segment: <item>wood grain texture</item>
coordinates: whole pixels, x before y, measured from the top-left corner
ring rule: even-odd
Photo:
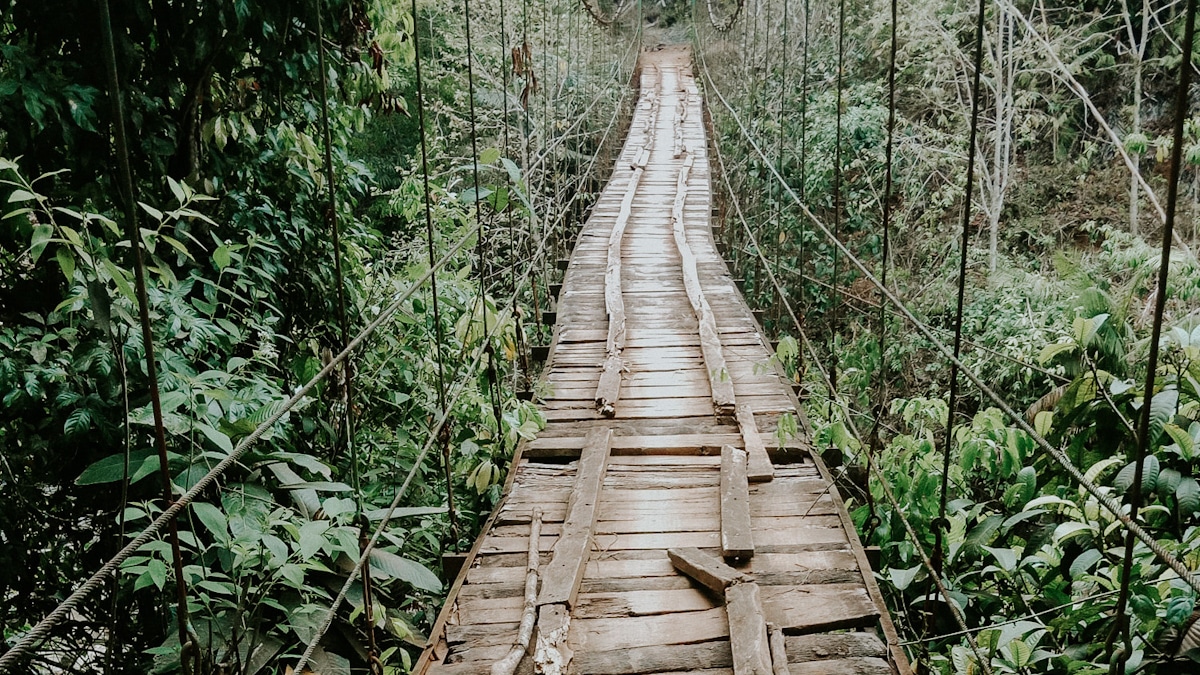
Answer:
[[[608,461],[611,430],[596,427],[589,433],[579,460],[574,487],[567,509],[567,515],[554,548],[554,556],[542,574],[542,588],[537,601],[538,605],[558,604],[573,605],[588,557],[596,518],[596,508]]]
[[[695,548],[677,548],[668,550],[669,557],[673,566],[682,573],[693,579],[711,590],[722,593],[731,585],[737,582],[745,581],[747,577],[742,573],[726,564],[718,558]]]
[[[750,483],[766,482],[774,479],[774,468],[769,457],[755,421],[753,409],[746,405],[737,405],[737,420],[748,457],[748,465],[747,476]]]
[[[725,592],[734,675],[772,675],[771,657],[765,618],[758,586],[753,583],[740,583],[729,586]]]
[[[746,473],[746,452],[730,445],[722,448],[722,460],[720,476],[720,543],[721,553],[724,557],[742,559],[754,556],[754,538],[749,509],[749,491]]]

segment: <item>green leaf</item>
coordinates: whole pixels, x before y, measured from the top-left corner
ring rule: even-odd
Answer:
[[[1155,455],[1149,455],[1144,458],[1141,491],[1143,496],[1153,493],[1160,471],[1160,465]],[[1135,478],[1136,468],[1136,462],[1131,462],[1118,473],[1113,486],[1121,493],[1127,492],[1132,485]]]
[[[1017,566],[1018,559],[1016,551],[1011,548],[982,546],[982,549],[992,554],[996,560],[1000,568],[1006,572],[1011,572],[1015,570]]]
[[[1017,473],[1017,480],[1021,487],[1021,502],[1026,503],[1032,499],[1036,494],[1037,490],[1037,473],[1033,466],[1025,466]]]
[[[280,488],[291,490],[313,490],[325,492],[348,492],[353,489],[344,483],[323,481],[317,481],[313,482],[307,482],[289,483],[281,485]]]
[[[479,160],[482,165],[491,165],[500,159],[501,155],[501,151],[495,147],[490,147],[481,152]]]
[[[30,249],[29,249],[32,260],[36,263],[53,237],[53,227],[50,225],[39,224],[34,227],[32,231]]]
[[[1152,447],[1156,444],[1163,431],[1165,424],[1173,418],[1178,402],[1178,389],[1163,389],[1151,398],[1150,419],[1150,442]]]
[[[1163,424],[1163,429],[1179,448],[1181,456],[1188,458],[1192,457],[1195,453],[1195,441],[1191,435],[1180,427],[1170,423]]]
[[[66,246],[57,248],[55,257],[68,283],[73,283],[74,274],[76,266],[74,257],[72,253]]]
[[[194,425],[204,436],[221,450],[228,454],[233,452],[233,446],[228,436],[209,425],[202,422],[198,422]]]
[[[442,514],[448,511],[448,507],[397,507],[392,515],[393,520],[398,518],[418,516]],[[387,515],[388,509],[378,509],[365,512],[365,515],[369,520],[374,521],[382,520]]]
[[[225,544],[229,543],[228,522],[221,509],[214,505],[206,502],[193,502],[192,507],[193,512],[205,527],[219,543]]]
[[[1100,550],[1094,549],[1088,549],[1078,555],[1070,566],[1070,575],[1072,579],[1077,579],[1087,573],[1095,564],[1101,560],[1103,556]]]
[[[226,269],[231,263],[231,254],[230,249],[225,246],[219,246],[213,253],[212,258],[219,271]]]
[[[1078,346],[1073,342],[1060,342],[1047,345],[1043,348],[1039,354],[1038,359],[1039,364],[1044,365],[1050,361],[1059,354],[1074,351]]]
[[[373,574],[378,573],[384,576],[401,580],[419,589],[434,593],[441,592],[443,583],[430,570],[419,563],[392,553],[373,548],[369,554],[369,561]]]
[[[1019,669],[1025,668],[1030,662],[1033,654],[1032,648],[1021,639],[1014,639],[1008,644],[1008,649],[1012,657],[1012,662],[1015,667]]]
[[[36,195],[33,193],[23,189],[16,189],[9,195],[8,203],[14,203],[28,201],[36,199]]]
[[[160,222],[164,220],[164,215],[161,211],[142,202],[138,202],[139,206],[154,219]]]
[[[1034,429],[1037,434],[1044,437],[1049,434],[1052,428],[1054,411],[1044,410],[1037,413],[1034,420]]]
[[[903,591],[909,587],[923,568],[919,565],[905,569],[889,568],[888,573],[890,581],[897,590]]]
[[[164,589],[167,576],[167,567],[162,561],[156,558],[151,558],[147,564],[147,574],[156,587],[160,590]]]
[[[963,542],[963,549],[970,552],[977,553],[981,551],[983,546],[990,542],[1003,523],[1004,517],[1000,515],[990,515],[972,529]]]
[[[1190,515],[1200,510],[1200,484],[1192,477],[1185,477],[1180,482],[1175,492],[1176,498],[1181,514],[1186,515]]]
[[[299,554],[302,561],[308,561],[319,552],[326,542],[325,533],[329,528],[329,521],[307,521],[300,528],[297,539],[299,544]]]
[[[132,303],[137,304],[136,296],[133,288],[125,276],[125,272],[109,259],[105,257],[100,259],[102,264],[117,286],[119,291]]]
[[[124,456],[122,452],[104,458],[88,466],[75,481],[75,485],[86,485],[107,483],[121,480],[124,475]],[[138,466],[148,457],[154,454],[151,450],[138,450],[130,452],[130,463],[131,471]]]

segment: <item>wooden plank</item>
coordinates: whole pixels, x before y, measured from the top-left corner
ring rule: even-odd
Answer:
[[[669,549],[668,555],[674,567],[679,571],[697,581],[713,591],[722,592],[733,583],[747,580],[745,575],[727,565],[721,560],[696,548]]]
[[[729,669],[733,664],[729,641],[721,639],[684,645],[656,645],[600,651],[590,651],[577,654],[574,664],[576,672],[591,675],[638,675],[644,673],[689,672],[711,669]],[[877,637],[868,633],[836,633],[807,636],[786,636],[785,642],[791,665],[806,661],[815,661],[814,667],[832,660],[857,659],[884,656],[884,647]]]
[[[768,623],[767,627],[773,675],[790,675],[788,660],[783,632],[774,623]]]
[[[575,485],[567,509],[567,517],[562,527],[562,532],[554,549],[554,556],[542,574],[542,588],[538,600],[538,605],[557,604],[573,605],[592,544],[592,537],[600,491],[604,481],[608,459],[611,430],[603,428],[595,428],[589,433],[578,464]]]
[[[655,645],[686,644],[727,637],[729,626],[724,606],[707,610],[636,617],[581,619],[574,620],[571,640],[574,650],[578,653],[637,648]]]
[[[843,659],[807,662],[790,666],[792,675],[892,675],[893,671],[890,665],[882,659],[874,658],[851,658]]]
[[[735,398],[728,367],[723,356],[720,338],[712,311],[704,295],[698,276],[696,260],[685,235],[683,211],[688,192],[688,175],[694,162],[694,155],[688,154],[679,173],[675,202],[672,211],[672,226],[675,242],[681,258],[685,289],[698,322],[703,356],[709,379],[714,408],[718,416],[733,416],[735,412]]]
[[[565,673],[573,657],[574,653],[567,641],[571,622],[571,612],[564,603],[539,606],[537,627],[538,635],[533,657],[536,674],[559,675]]]
[[[651,140],[638,151],[616,221],[609,235],[604,287],[605,309],[608,320],[604,364],[595,395],[595,404],[600,413],[606,417],[612,417],[615,413],[614,403],[619,399],[622,372],[626,367],[620,355],[625,346],[626,323],[625,308],[621,285],[622,268],[621,257],[622,238],[629,219],[635,194],[649,158],[652,145]],[[652,128],[656,122],[658,107],[656,98],[652,98],[647,128]]]
[[[754,555],[754,547],[749,508],[749,492],[746,474],[746,452],[732,446],[725,446],[722,450],[722,462],[720,478],[720,495],[721,527],[720,538],[722,555],[727,558],[748,558]]]
[[[757,584],[751,583],[740,583],[729,586],[725,591],[734,675],[772,675],[769,644],[763,608]]]
[[[529,539],[530,544],[527,556],[526,576],[521,620],[515,642],[507,654],[492,665],[490,675],[514,675],[519,664],[529,647],[536,621],[536,604],[539,562],[540,558],[537,546],[542,522],[541,511],[535,508],[532,512]]]
[[[737,419],[748,456],[748,462],[747,477],[750,482],[768,482],[774,478],[774,469],[758,430],[754,417],[753,409],[746,405],[740,403],[737,407]]]
[[[862,628],[874,626],[880,617],[879,609],[869,597],[865,588],[860,583],[851,588],[841,588],[834,592],[814,592],[822,587],[801,587],[797,588],[775,587],[771,596],[766,603],[766,616],[790,635],[849,628]]]

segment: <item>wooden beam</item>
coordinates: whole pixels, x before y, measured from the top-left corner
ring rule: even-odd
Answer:
[[[578,462],[574,487],[568,502],[566,519],[554,548],[553,556],[543,573],[542,588],[537,605],[562,604],[573,606],[590,551],[599,495],[604,481],[609,455],[611,428],[595,426],[588,434]]]
[[[768,622],[767,627],[771,659],[773,671],[773,675],[790,675],[784,636],[783,632],[773,623]]]
[[[535,673],[539,675],[565,675],[574,655],[567,643],[567,638],[570,628],[570,611],[565,604],[542,605],[538,611],[538,636],[533,657]]]
[[[535,626],[539,560],[539,545],[542,520],[542,512],[538,507],[532,510],[529,538],[529,548],[527,558],[524,601],[522,617],[519,627],[517,639],[509,652],[501,659],[493,664],[490,671],[490,675],[513,675],[529,647]]]
[[[725,592],[734,675],[772,675],[769,640],[758,585],[753,583],[738,583],[730,586]]]
[[[624,233],[630,217],[633,201],[650,156],[654,136],[653,131],[657,123],[658,99],[650,92],[650,108],[644,132],[645,139],[631,166],[632,173],[624,194],[619,211],[608,240],[607,257],[605,276],[605,307],[608,320],[608,328],[606,342],[606,355],[595,396],[595,403],[600,413],[606,417],[612,417],[615,413],[615,403],[619,398],[622,372],[626,369],[620,353],[624,350],[626,335],[626,316],[621,284],[622,267],[621,252]]]
[[[748,457],[748,464],[747,475],[749,482],[766,482],[774,479],[774,469],[756,425],[753,409],[745,405],[737,405],[737,419]]]
[[[675,569],[714,591],[721,593],[732,584],[748,580],[746,576],[737,570],[727,565],[721,560],[696,548],[676,548],[668,550],[668,555]]]
[[[702,353],[709,379],[714,408],[718,417],[734,417],[736,407],[731,377],[722,350],[720,336],[712,310],[704,295],[698,274],[696,258],[687,241],[683,213],[688,191],[688,178],[695,159],[693,154],[688,152],[678,176],[676,194],[672,214],[673,236],[681,258],[685,289],[698,322]]]
[[[749,490],[746,472],[747,454],[742,450],[729,445],[722,447],[722,458],[720,480],[721,531],[720,535],[722,555],[727,558],[748,558],[753,556],[754,551],[749,504]]]

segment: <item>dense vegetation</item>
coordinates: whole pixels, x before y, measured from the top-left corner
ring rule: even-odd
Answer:
[[[1200,565],[1200,403],[1196,307],[1200,270],[1194,252],[1200,215],[1200,117],[1187,121],[1181,206],[1168,288],[1155,288],[1162,225],[1144,188],[1131,183],[1130,163],[1163,201],[1185,3],[1155,2],[986,3],[977,168],[963,325],[965,362],[1110,495],[1128,498],[1156,292],[1168,294],[1139,521],[1191,570]],[[729,179],[756,237],[748,237],[730,204],[725,207],[727,249],[804,385],[814,446],[835,464],[865,542],[882,547],[881,577],[917,666],[932,672],[967,674],[982,670],[921,559],[918,545],[934,556],[945,451],[950,453],[943,553],[946,585],[994,672],[1150,672],[1195,672],[1196,644],[1180,640],[1195,618],[1195,593],[1140,542],[1134,550],[1130,596],[1131,644],[1125,648],[1115,620],[1126,529],[985,395],[960,375],[959,405],[948,411],[949,364],[799,212],[730,113],[708,93]],[[701,2],[694,15],[704,63],[769,161],[821,220],[831,225],[878,276],[886,264],[889,286],[947,345],[953,341],[977,3],[899,2],[895,178],[889,258],[881,262],[891,18],[887,2],[847,1],[843,34],[836,3],[748,2],[733,30],[718,34]],[[805,320],[811,353],[779,300],[762,258],[779,277],[783,293]],[[1066,79],[1079,82],[1119,141],[1117,145]],[[835,397],[820,369],[837,372]],[[844,39],[839,103],[839,35]],[[732,13],[736,3],[723,2],[714,9]],[[868,470],[868,452],[882,472]],[[803,8],[812,5],[806,34]],[[880,329],[879,302],[888,308]]]
[[[516,394],[530,388],[529,348],[549,335],[540,320],[556,257],[598,186],[593,174],[612,150],[639,34],[627,20],[601,30],[578,2],[473,2],[470,84],[462,5],[363,0],[294,3],[152,1],[115,5],[116,69],[121,77],[167,439],[170,486],[177,496],[225,457],[343,347],[338,291],[344,292],[349,334],[369,324],[429,270],[425,208],[429,206],[438,295],[421,283],[377,334],[268,432],[179,522],[193,646],[179,645],[169,536],[148,543],[28,664],[37,672],[177,672],[185,651],[202,672],[274,672],[312,639],[361,544],[413,471],[413,479],[371,565],[372,611],[356,583],[316,656],[321,674],[366,667],[369,614],[384,670],[403,673],[433,620],[447,579],[441,557],[468,547],[498,495],[514,443],[539,429],[538,411]],[[981,392],[964,380],[956,410],[948,410],[949,366],[929,341],[889,310],[879,324],[880,295],[812,226],[774,179],[772,168],[840,235],[945,342],[953,330],[976,4],[957,0],[899,3],[894,194],[889,258],[881,262],[890,3],[846,0],[844,31],[834,1],[712,0],[714,11],[739,14],[728,32],[714,31],[704,3],[646,3],[645,18],[668,40],[698,39],[701,85],[709,72],[769,161],[747,142],[736,120],[708,93],[715,134],[747,228],[726,196],[726,247],[804,392],[814,446],[835,465],[865,542],[881,547],[880,575],[915,663],[933,673],[981,672],[919,555],[934,548],[945,452],[950,452],[943,577],[995,672],[1190,672],[1185,632],[1195,619],[1195,594],[1140,543],[1133,552],[1130,649],[1114,633],[1125,529]],[[1055,2],[988,2],[975,196],[964,313],[965,361],[1108,494],[1128,496],[1155,294],[1169,298],[1139,521],[1191,570],[1200,567],[1200,268],[1200,117],[1186,123],[1184,195],[1168,288],[1155,288],[1161,220],[1134,167],[1162,201],[1184,3],[1118,0]],[[9,645],[164,508],[134,274],[113,144],[113,117],[96,2],[0,2],[0,592],[0,624]],[[426,201],[419,130],[425,114],[431,195]],[[806,321],[802,336],[780,301],[780,292]],[[321,87],[320,40],[325,42],[328,88]],[[326,166],[323,115],[328,114],[331,166]],[[419,41],[424,107],[416,96]],[[837,374],[833,393],[820,370]]]
[[[345,673],[377,655],[385,672],[404,672],[439,608],[446,581],[441,555],[467,548],[497,497],[515,443],[540,429],[539,413],[517,393],[529,389],[529,347],[548,336],[539,314],[567,235],[598,190],[593,173],[622,131],[613,124],[626,99],[637,34],[624,25],[600,32],[576,3],[519,3],[471,2],[473,41],[467,44],[462,4],[394,1],[264,2],[114,2],[115,66],[121,80],[167,444],[170,488],[177,495],[191,487],[343,348],[338,291],[345,294],[347,334],[354,335],[402,296],[402,305],[353,356],[318,385],[207,490],[178,524],[190,621],[181,650],[170,537],[155,538],[121,566],[120,573],[56,630],[28,666],[36,672],[278,672],[311,641],[366,538],[403,484],[408,489],[371,560],[372,607],[356,582],[314,657],[319,673]],[[130,244],[126,233],[99,2],[0,2],[0,487],[0,627],[9,646],[164,509]],[[426,196],[418,122],[425,115],[430,191]],[[416,283],[444,255],[432,286]],[[420,56],[424,106],[418,106],[416,58]],[[368,615],[379,650],[369,654]]]

